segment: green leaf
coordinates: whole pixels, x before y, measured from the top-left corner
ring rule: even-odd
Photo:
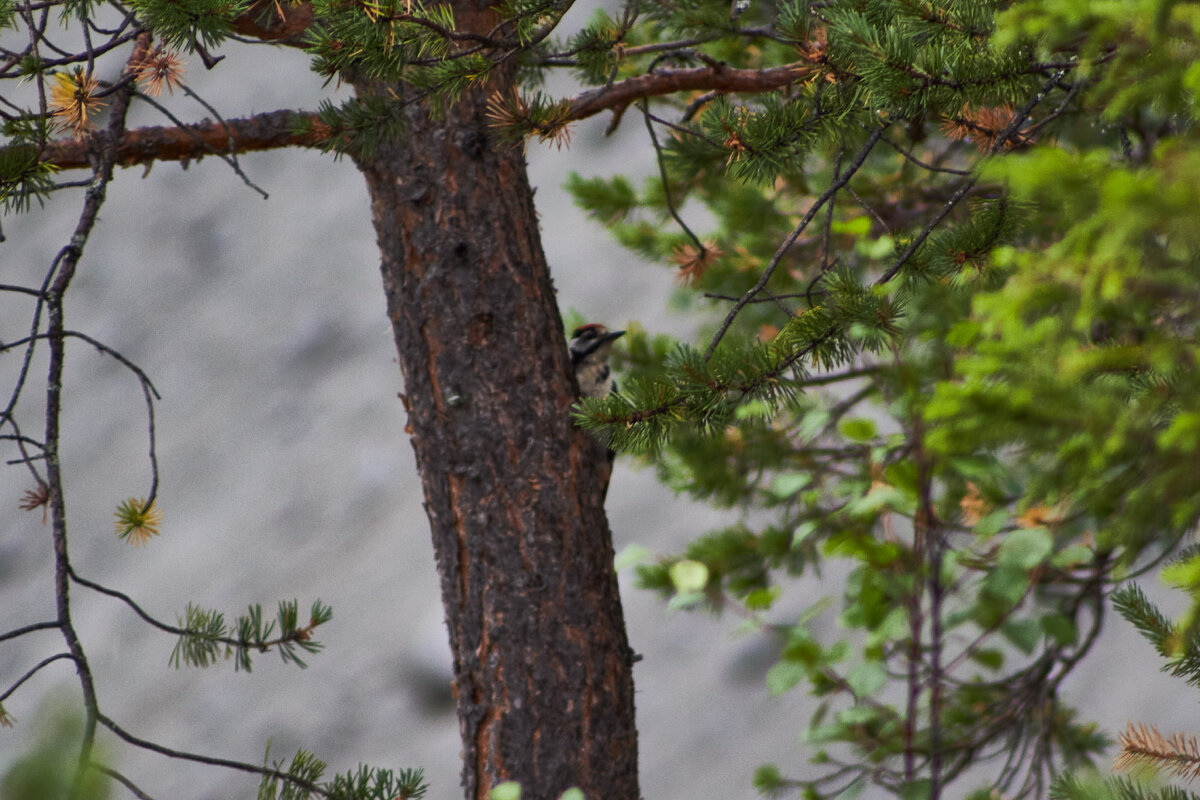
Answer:
[[[709,572],[708,567],[702,563],[691,559],[682,559],[671,565],[669,572],[671,580],[677,592],[683,594],[700,592],[705,588],[708,582]]]
[[[1030,654],[1035,650],[1042,636],[1042,626],[1035,620],[1020,618],[1011,618],[1001,626],[1001,631],[1007,640],[1013,644],[1025,654]]]
[[[983,583],[983,589],[987,594],[1005,601],[1007,607],[1013,606],[1023,598],[1030,584],[1028,571],[1011,564],[999,564],[989,572]]]
[[[797,437],[801,441],[808,441],[819,435],[830,421],[831,415],[828,409],[817,408],[805,413],[796,428]]]
[[[781,587],[774,585],[770,587],[757,589],[748,593],[743,599],[746,608],[753,611],[767,610],[771,608],[782,592]]]
[[[996,670],[1000,669],[1003,665],[1005,659],[1002,651],[998,649],[981,647],[971,650],[970,659],[989,669]]]
[[[1006,509],[998,509],[986,515],[973,526],[974,531],[980,536],[986,539],[992,537],[1001,531],[1008,522],[1009,514]]]
[[[838,711],[835,715],[837,722],[845,726],[855,726],[869,723],[875,720],[879,713],[876,709],[867,705],[860,705]]]
[[[902,800],[929,800],[931,789],[931,782],[927,779],[921,779],[903,784],[899,787],[898,797]]]
[[[812,481],[812,475],[805,473],[788,473],[777,475],[772,481],[770,491],[776,497],[782,500],[791,497],[809,485]]]
[[[522,792],[520,783],[513,781],[509,781],[498,784],[494,787],[489,794],[490,800],[520,800]]]
[[[837,220],[833,221],[830,227],[833,232],[853,235],[858,236],[866,235],[870,231],[872,223],[870,218],[864,215],[847,220]]]
[[[794,529],[792,538],[791,547],[794,550],[818,529],[818,524],[814,521],[809,520],[801,523]]]
[[[1063,614],[1049,614],[1041,618],[1041,625],[1046,635],[1060,645],[1067,646],[1075,645],[1077,639],[1077,629],[1073,622]]]
[[[1044,562],[1053,552],[1053,537],[1047,529],[1040,527],[1015,530],[1001,542],[998,555],[998,564],[1030,570]]]
[[[1060,568],[1069,568],[1089,563],[1093,560],[1095,553],[1092,547],[1082,544],[1075,544],[1055,553],[1050,561],[1051,565]]]
[[[1195,554],[1188,558],[1183,558],[1164,566],[1161,572],[1161,578],[1167,585],[1188,591],[1192,591],[1200,587],[1200,554]]]
[[[865,442],[875,439],[877,435],[877,427],[872,420],[864,418],[850,418],[843,420],[838,424],[838,428],[842,435],[853,441]]]
[[[845,676],[847,683],[857,698],[864,698],[872,695],[887,684],[888,676],[881,664],[872,660],[867,660],[859,663],[850,669]]]
[[[643,545],[636,543],[630,543],[623,548],[614,558],[614,568],[617,572],[624,568],[647,563],[651,561],[653,557],[652,552]]]
[[[668,610],[673,611],[686,610],[694,608],[703,604],[706,599],[706,595],[702,592],[679,592],[672,596],[667,605]]]
[[[782,660],[773,665],[766,674],[766,683],[769,693],[773,696],[782,695],[807,677],[809,671],[803,664],[788,660]]]

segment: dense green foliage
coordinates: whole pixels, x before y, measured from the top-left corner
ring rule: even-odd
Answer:
[[[658,101],[651,113],[672,120],[661,154],[668,183],[652,179],[638,192],[623,177],[573,178],[574,195],[627,246],[651,259],[680,263],[684,302],[723,313],[707,351],[641,334],[632,337],[620,396],[584,401],[578,419],[617,449],[642,453],[669,485],[719,506],[745,508],[747,522],[700,536],[685,552],[639,568],[640,581],[680,606],[741,607],[781,648],[767,686],[779,695],[804,682],[822,701],[804,736],[810,768],[763,766],[756,781],[765,793],[827,798],[871,783],[902,797],[935,797],[970,767],[971,779],[955,795],[1042,797],[1056,771],[1093,763],[1110,740],[1060,699],[1062,683],[1095,643],[1115,584],[1141,573],[1194,529],[1200,504],[1197,314],[1197,155],[1193,118],[1199,74],[1196,7],[1165,3],[938,3],[888,1],[752,5],[735,30],[715,13],[679,24],[676,4],[644,3],[630,43],[677,35],[714,40],[696,48],[738,66],[771,66],[803,56],[812,71],[801,85],[773,95]],[[789,578],[818,572],[846,575],[839,603],[794,616],[794,606],[777,607]],[[1150,614],[1163,655],[1194,660],[1195,637]],[[673,216],[712,220],[703,232],[661,224]],[[752,26],[766,26],[761,43],[733,45]]]

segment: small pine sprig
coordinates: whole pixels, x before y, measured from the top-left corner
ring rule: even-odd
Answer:
[[[312,7],[322,23],[306,31],[306,45],[313,58],[312,70],[330,79],[353,75],[392,83],[406,77],[406,72],[413,63],[434,63],[446,59],[454,60],[453,54],[457,46],[452,38],[456,25],[451,4],[439,4],[428,7],[416,0],[318,0]]]
[[[1133,624],[1137,631],[1151,643],[1159,654],[1168,657],[1172,655],[1170,643],[1175,634],[1174,626],[1168,618],[1150,601],[1136,584],[1128,584],[1114,592],[1111,599],[1115,608],[1120,615]]]
[[[422,769],[403,769],[396,771],[361,765],[355,770],[335,775],[330,782],[319,783],[328,765],[311,752],[301,749],[293,757],[289,765],[277,760],[270,765],[275,774],[266,774],[261,780],[256,800],[308,800],[315,797],[328,797],[340,800],[374,800],[379,797],[394,800],[420,800],[428,789]]]
[[[560,149],[570,143],[570,102],[566,99],[554,101],[539,92],[527,97],[515,89],[510,93],[495,92],[488,98],[487,113],[491,126],[507,139],[516,141],[535,134],[540,142],[549,142]]]
[[[0,148],[0,211],[22,213],[30,210],[34,198],[42,205],[54,186],[53,178],[55,167],[38,159],[42,148],[36,142],[47,138],[45,127],[27,126],[34,135],[27,139],[23,137]]]
[[[709,239],[700,248],[693,244],[681,243],[675,247],[672,258],[679,268],[676,274],[676,281],[682,285],[693,285],[702,279],[705,272],[718,261],[724,254],[720,247],[716,244],[715,240]]]
[[[169,659],[169,664],[177,669],[184,665],[206,667],[215,662],[223,650],[228,654],[228,649],[225,639],[229,631],[220,612],[204,609],[189,603],[185,613],[185,619],[179,620],[179,625],[183,629]]]
[[[315,119],[305,116],[296,117],[295,132],[302,134],[316,133],[320,135],[322,152],[333,152],[339,155],[346,155],[368,157],[384,142],[398,138],[403,133],[403,117],[398,98],[373,95],[363,95],[346,101],[337,107],[330,100],[324,100],[320,103]]]
[[[419,768],[405,768],[397,772],[361,765],[354,771],[350,771],[335,776],[329,788],[331,797],[360,798],[388,798],[392,800],[421,800],[425,795],[428,788],[424,778],[423,770]]]
[[[409,85],[426,92],[430,102],[430,109],[435,113],[442,113],[468,89],[484,85],[488,80],[497,62],[483,53],[473,53],[454,58],[445,58],[428,65],[412,66],[405,71],[404,78]]]
[[[251,653],[276,649],[285,663],[291,662],[304,669],[307,665],[299,656],[297,650],[316,654],[324,645],[313,640],[312,635],[316,628],[332,619],[332,608],[315,600],[306,624],[300,626],[297,601],[280,601],[275,621],[265,622],[261,605],[250,606],[247,614],[237,619],[234,626],[227,625],[221,613],[189,604],[186,611],[186,619],[179,621],[179,638],[168,663],[177,668],[183,665],[206,667],[215,662],[219,655],[235,658],[235,670],[252,671]],[[233,628],[237,629],[237,637],[231,636]]]
[[[1136,585],[1131,584],[1116,591],[1112,596],[1114,607],[1122,617],[1131,622],[1135,627],[1155,648],[1160,655],[1168,659],[1162,670],[1176,677],[1183,677],[1189,685],[1200,686],[1200,632],[1194,628],[1182,630],[1159,610]]]
[[[289,765],[278,759],[269,765],[275,774],[265,774],[260,782],[256,800],[306,800],[314,795],[309,787],[316,787],[324,774],[327,765],[312,752],[302,749],[296,752]],[[267,767],[270,756],[270,748],[269,743],[263,766]]]
[[[781,93],[764,95],[758,99],[756,108],[734,104],[725,98],[719,98],[708,106],[701,120],[701,128],[707,140],[722,143],[727,151],[727,167],[735,178],[749,183],[769,184],[786,171],[795,167],[829,129],[831,125],[844,111],[835,98],[824,100],[825,113],[814,114],[813,88],[806,85],[800,87],[789,97]]]
[[[973,142],[980,153],[990,153],[996,145],[999,135],[1007,129],[1014,119],[1014,110],[1011,105],[972,108],[968,102],[957,115],[944,117],[941,127],[946,137],[954,141],[964,141]],[[1006,150],[1029,144],[1034,140],[1028,126],[1007,136],[1002,146]]]
[[[1119,736],[1121,751],[1114,764],[1114,770],[1122,771],[1137,767],[1147,767],[1159,770],[1165,770],[1172,776],[1191,781],[1200,776],[1200,738],[1178,733],[1165,738],[1155,727],[1129,722],[1125,732]]]
[[[49,486],[44,483],[39,483],[37,488],[25,491],[19,504],[20,510],[31,511],[41,506],[43,512],[42,523],[46,525],[49,500]]]
[[[142,546],[153,536],[158,536],[162,518],[162,514],[155,501],[131,497],[121,503],[114,514],[116,518],[114,525],[117,537],[135,546]]]
[[[1175,786],[1150,786],[1121,777],[1107,778],[1102,781],[1094,777],[1082,776],[1072,773],[1065,773],[1056,777],[1050,788],[1049,797],[1053,800],[1200,800],[1200,796]]]
[[[152,51],[148,51],[139,59],[130,65],[131,71],[146,93],[152,96],[159,96],[164,88],[172,95],[175,88],[181,87],[185,64],[174,50],[168,47],[162,42]]]
[[[558,21],[572,6],[572,0],[503,0],[493,5],[493,9],[504,19],[505,38],[510,41],[515,39],[523,49],[533,42],[542,40],[548,31],[556,27]]]
[[[101,88],[99,81],[81,67],[75,67],[72,72],[55,73],[51,87],[49,104],[51,111],[61,129],[73,135],[80,136],[93,126],[92,117],[106,104],[97,96]]]
[[[233,30],[233,21],[246,12],[251,4],[249,0],[185,0],[181,2],[174,0],[135,0],[130,4],[136,12],[139,21],[154,32],[156,36],[173,49],[197,50],[204,53],[220,44]]]
[[[790,401],[796,394],[795,384],[780,377],[790,369],[782,351],[769,344],[754,342],[741,348],[721,347],[708,359],[698,350],[685,346],[677,347],[667,359],[664,371],[650,379],[630,376],[622,380],[620,392],[607,397],[582,399],[575,407],[574,415],[577,423],[613,449],[631,452],[646,452],[658,448],[674,428],[684,424],[703,434],[711,434],[724,430],[739,404],[757,400],[773,405]]]

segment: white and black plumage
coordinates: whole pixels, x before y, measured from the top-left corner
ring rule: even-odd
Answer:
[[[608,359],[613,341],[623,335],[625,331],[609,331],[604,325],[593,323],[580,326],[574,331],[569,347],[572,365],[583,397],[602,397],[614,391],[615,385],[612,379]]]

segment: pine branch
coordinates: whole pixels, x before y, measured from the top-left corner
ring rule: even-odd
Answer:
[[[126,132],[116,147],[116,163],[125,167],[157,161],[183,161],[213,155],[269,150],[295,146],[318,147],[324,143],[320,121],[315,113],[278,110],[244,118],[182,126],[150,126]],[[610,86],[585,92],[570,99],[564,122],[580,120],[608,110],[622,108],[635,100],[683,91],[764,92],[780,88],[807,77],[810,67],[793,64],[764,70],[735,69],[720,67],[665,69],[617,82]],[[88,168],[86,137],[52,142],[43,154],[43,161],[59,169]],[[310,123],[306,132],[298,132],[299,123]]]
[[[140,128],[125,133],[116,148],[116,163],[125,167],[157,161],[184,161],[211,155],[269,150],[292,146],[319,147],[323,142],[317,114],[279,110],[249,117],[185,126],[155,126]],[[84,137],[50,143],[43,156],[44,161],[60,169],[75,169],[89,166],[87,159],[88,138]],[[297,132],[297,121],[308,121],[313,124],[305,134]]]
[[[581,93],[571,99],[568,121],[580,120],[610,109],[622,109],[634,101],[683,91],[711,91],[749,93],[773,91],[803,80],[815,72],[815,68],[808,64],[799,62],[767,69],[734,69],[722,65],[679,69],[659,69],[652,73],[633,77]]]
[[[1121,753],[1114,764],[1114,769],[1120,771],[1143,765],[1167,770],[1170,775],[1191,781],[1200,776],[1200,741],[1197,737],[1183,734],[1175,734],[1165,738],[1155,727],[1129,723],[1126,731],[1120,735]]]

